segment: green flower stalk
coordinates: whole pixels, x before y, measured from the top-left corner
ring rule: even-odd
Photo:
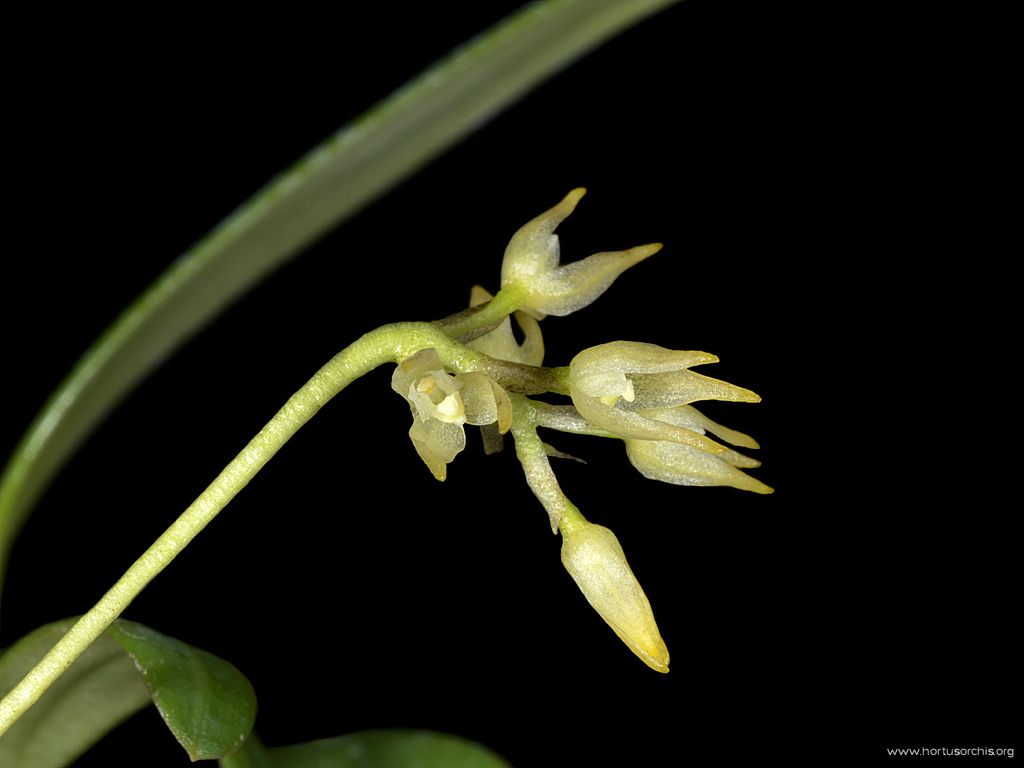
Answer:
[[[513,314],[524,337],[523,343],[517,342],[513,333],[510,317],[506,316],[495,329],[469,342],[468,346],[495,358],[532,366],[541,366],[544,356],[544,344],[539,323],[535,318],[524,312],[518,311]],[[471,292],[470,306],[475,307],[488,303],[494,297],[480,286],[474,286]]]

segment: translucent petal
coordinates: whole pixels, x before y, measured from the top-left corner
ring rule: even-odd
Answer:
[[[404,398],[409,399],[409,389],[415,381],[423,375],[431,371],[444,369],[444,365],[433,348],[428,348],[420,351],[406,359],[397,365],[392,376],[392,389]]]
[[[497,359],[519,362],[520,348],[514,336],[509,318],[505,317],[496,328],[468,342],[467,346]],[[470,307],[476,306],[490,300],[494,296],[479,286],[474,286],[471,292]]]
[[[461,394],[465,405],[466,417],[468,423],[479,426],[496,422],[498,417],[496,398],[489,377],[479,372],[471,372],[458,375],[462,386]]]
[[[599,370],[579,383],[578,390],[588,396],[601,398],[620,397],[630,388],[630,381],[622,371],[608,370]]]
[[[720,444],[695,431],[654,419],[647,418],[637,413],[620,408],[622,401],[612,406],[602,403],[599,398],[584,396],[573,392],[573,403],[581,415],[594,426],[602,428],[620,437],[633,439],[670,441],[688,445],[713,454],[725,453],[728,449]]]
[[[763,494],[773,493],[773,489],[720,458],[688,446],[661,441],[639,440],[626,440],[626,448],[629,459],[635,468],[648,478],[678,485],[699,486],[728,486]]]
[[[657,252],[662,248],[661,244],[649,244],[635,247],[625,251],[599,253],[539,275],[530,284],[530,299],[523,309],[535,315],[565,316],[590,304],[603,294],[624,271]]]
[[[510,318],[506,317],[495,329],[469,342],[467,345],[494,358],[528,365],[539,366],[543,363],[544,345],[539,324],[537,320],[523,312],[515,312],[515,318],[524,334],[524,342],[520,345],[516,340],[512,330]],[[476,306],[493,298],[491,294],[479,286],[474,286],[471,292],[470,306]]]
[[[545,348],[539,321],[525,312],[517,311],[514,316],[523,334],[524,340],[520,347],[519,359],[514,361],[529,365],[540,367],[543,363]]]
[[[729,450],[715,456],[735,467],[746,469],[760,467],[761,463],[759,460],[749,457],[734,450]]]
[[[493,298],[493,294],[492,294],[480,285],[473,285],[471,290],[469,306],[472,308],[488,302]]]
[[[461,392],[463,385],[459,380],[442,370],[428,371],[414,380],[410,386],[408,398],[420,419],[425,420],[435,419],[445,423],[459,425],[464,424],[467,419],[464,403]]]
[[[606,373],[639,374],[654,374],[680,370],[698,365],[719,362],[715,355],[700,351],[672,350],[648,343],[624,341],[613,341],[583,350],[574,357],[570,365],[570,376],[574,384],[581,386],[591,377]]]
[[[466,441],[464,428],[458,425],[448,424],[433,419],[425,421],[416,418],[408,433],[417,452],[438,481],[444,481],[446,477],[446,467],[465,447]]]
[[[497,382],[490,380],[491,387],[494,393],[497,412],[497,422],[500,434],[505,434],[510,429],[513,418],[513,412],[511,400],[508,394]]]
[[[648,600],[629,566],[618,540],[610,530],[602,526],[583,522],[563,531],[562,562],[591,605],[635,654],[649,666],[659,672],[668,672],[669,653],[660,635]]]
[[[631,376],[634,386],[635,398],[628,407],[633,410],[644,410],[669,407],[704,400],[719,400],[737,402],[760,402],[760,396],[750,390],[687,370],[679,370],[656,374],[635,374]]]
[[[557,205],[527,223],[514,234],[506,248],[502,265],[501,282],[502,287],[515,283],[526,284],[533,278],[558,266],[559,260],[559,238],[553,234],[557,226],[572,213],[579,201],[585,193],[585,189],[578,188],[573,190]]]
[[[706,431],[733,445],[754,449],[760,448],[758,442],[748,435],[728,428],[710,419],[693,406],[685,405],[672,408],[661,408],[642,411],[642,415],[702,433]]]
[[[553,429],[565,432],[606,437],[616,437],[611,432],[596,426],[587,421],[573,405],[554,405],[534,401],[533,405],[537,416],[538,425],[549,429]]]

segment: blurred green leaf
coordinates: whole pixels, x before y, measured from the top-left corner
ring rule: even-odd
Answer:
[[[222,768],[510,768],[509,764],[481,745],[455,736],[422,730],[389,729],[359,732],[336,738],[320,740],[281,748],[264,748],[254,739],[233,756],[221,761]]]
[[[211,654],[169,637],[138,623],[118,620],[106,631],[132,659],[140,672],[156,706],[169,728],[193,760],[218,758],[231,753],[241,746],[252,730],[256,713],[256,698],[251,683],[233,665]]]
[[[178,261],[134,302],[85,354],[33,422],[0,476],[0,584],[5,573],[10,546],[34,503],[56,473],[97,424],[135,385],[193,334],[266,275],[331,228],[351,216],[547,78],[615,34],[678,0],[550,0],[532,3],[427,70],[320,145],[254,195]]]
[[[118,619],[0,739],[0,766],[23,768],[60,768],[68,765],[114,727],[153,700],[166,723],[193,760],[219,758],[237,749],[252,730],[256,709],[255,694],[247,679],[228,662],[136,623]],[[76,619],[67,619],[39,628],[17,642],[0,656],[0,696],[11,690],[73,624]]]
[[[112,637],[103,635],[76,661],[0,740],[0,765],[21,768],[57,768],[68,765],[110,730],[149,703],[150,695],[132,661]],[[72,625],[75,619],[67,619],[44,626],[23,637],[0,656],[0,694],[7,694]]]

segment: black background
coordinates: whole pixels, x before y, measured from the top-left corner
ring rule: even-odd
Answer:
[[[961,344],[965,318],[977,317],[971,267],[949,276],[928,261],[950,224],[922,212],[936,140],[923,128],[931,94],[947,83],[943,62],[896,52],[908,39],[879,14],[691,0],[628,32],[543,86],[304,254],[226,312],[141,386],[79,452],[39,505],[16,545],[4,594],[1,646],[42,623],[83,612],[316,368],[360,333],[392,320],[434,318],[462,307],[474,282],[495,289],[504,244],[515,229],[579,184],[591,191],[560,231],[565,260],[657,239],[666,250],[625,275],[592,307],[544,322],[549,364],[565,364],[579,348],[619,338],[715,352],[723,361],[708,373],[759,391],[762,405],[709,404],[711,416],[758,437],[771,496],[657,485],[638,476],[615,444],[553,436],[552,443],[589,461],[556,465],[564,489],[590,519],[615,529],[652,604],[672,656],[672,673],[659,677],[634,658],[588,606],[559,563],[558,546],[511,453],[484,458],[475,439],[436,484],[407,441],[409,409],[389,388],[389,370],[375,371],[331,403],[132,606],[126,616],[232,660],[254,683],[260,703],[257,731],[272,746],[390,725],[455,732],[490,745],[518,766],[708,764],[778,758],[790,764],[882,761],[883,746],[1007,746],[1012,552],[1008,509],[980,484],[992,472],[961,427],[983,419],[962,401],[975,384],[955,364],[982,350]],[[16,193],[3,278],[5,453],[82,350],[167,265],[274,174],[409,77],[518,4],[460,7],[353,11],[344,24],[296,8],[228,25],[199,17],[128,19],[64,19],[59,30],[26,24],[30,48],[12,78],[8,184]],[[81,765],[185,765],[188,761],[151,710],[107,737]]]

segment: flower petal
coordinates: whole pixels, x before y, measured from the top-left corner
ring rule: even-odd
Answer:
[[[557,267],[559,262],[559,241],[557,236],[553,234],[556,227],[570,215],[587,190],[576,187],[559,204],[539,215],[523,226],[513,235],[505,250],[501,273],[501,286],[505,287],[512,284],[525,284],[535,277]]]
[[[604,429],[619,437],[646,440],[664,440],[688,445],[713,454],[725,453],[728,449],[698,432],[644,416],[621,407],[623,401],[611,406],[604,403],[598,398],[578,394],[574,391],[572,396],[575,407],[584,418],[593,425]]]
[[[565,316],[589,305],[605,292],[624,271],[661,250],[662,244],[655,243],[635,247],[625,251],[598,253],[541,275],[532,283],[529,303],[523,308],[535,315]]]
[[[642,411],[642,415],[702,433],[706,430],[729,444],[752,449],[756,449],[760,447],[755,439],[743,433],[728,428],[710,419],[693,406],[684,405],[673,408],[661,408]]]
[[[762,494],[771,494],[773,489],[743,472],[721,458],[687,446],[663,441],[637,440],[626,440],[626,448],[628,457],[633,466],[647,478],[678,485],[699,486],[729,486]]]
[[[459,425],[444,423],[433,419],[425,421],[416,418],[408,433],[418,454],[438,481],[446,480],[446,467],[465,447],[466,441],[464,428]]]
[[[544,345],[538,321],[524,312],[515,312],[514,316],[523,333],[524,339],[522,345],[516,341],[511,325],[511,320],[507,317],[494,329],[471,341],[467,345],[494,358],[528,365],[539,366],[543,363]],[[493,298],[489,292],[479,286],[474,286],[471,292],[470,306],[476,306]]]
[[[718,362],[718,357],[702,351],[672,350],[651,343],[624,341],[614,341],[585,349],[577,354],[571,362],[572,374],[582,387],[587,379],[605,372],[629,374],[650,374],[681,370],[698,365]]]
[[[634,386],[635,398],[628,407],[633,410],[644,410],[681,405],[703,400],[717,400],[737,402],[760,402],[760,396],[750,390],[687,370],[679,370],[656,374],[635,374],[631,376]]]

